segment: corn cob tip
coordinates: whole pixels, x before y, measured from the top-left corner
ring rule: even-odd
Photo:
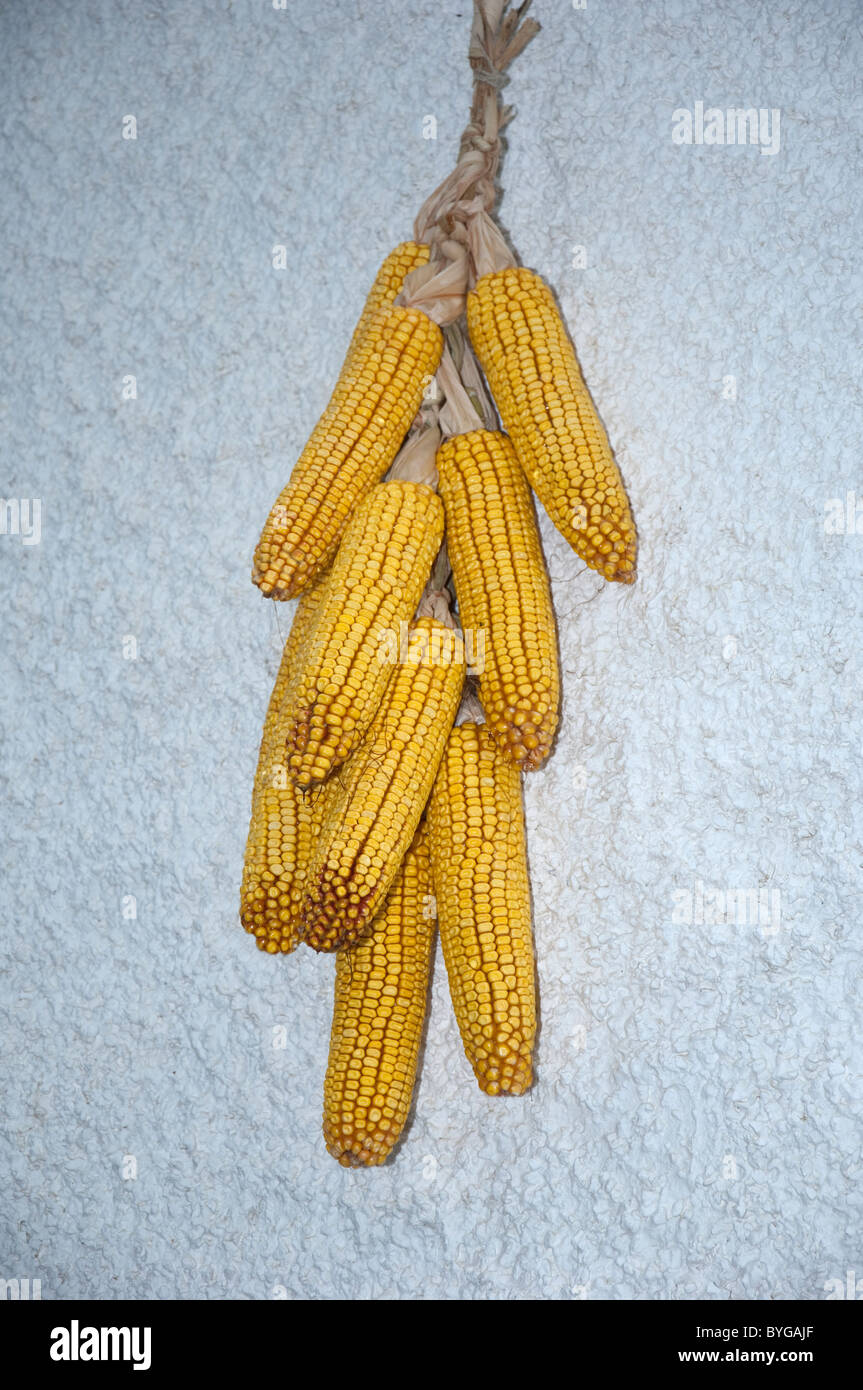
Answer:
[[[491,1096],[521,1096],[529,1090],[533,1081],[532,1067],[529,1060],[516,1058],[514,1065],[511,1059],[511,1054],[508,1050],[502,1066],[493,1058],[485,1059],[478,1055],[473,1061],[474,1071],[480,1090]],[[519,1066],[519,1060],[525,1064]],[[509,1041],[515,1042],[514,1038]]]
[[[372,900],[371,893],[356,897],[349,907],[344,906],[343,888],[340,883],[334,885],[325,866],[308,882],[302,917],[302,931],[305,944],[318,952],[328,954],[339,950],[367,933],[371,925],[370,904]]]
[[[270,883],[258,882],[257,886],[247,890],[240,912],[240,921],[245,931],[252,935],[259,950],[271,955],[292,953],[300,942],[296,931],[294,914],[291,909],[291,892],[269,874]]]
[[[363,1146],[355,1151],[342,1148],[340,1144],[327,1143],[327,1152],[338,1161],[341,1166],[348,1168],[357,1168],[373,1166],[378,1166],[383,1163],[388,1155],[388,1151],[381,1154],[377,1154]]]
[[[276,575],[272,572],[264,574],[254,566],[251,573],[252,581],[260,590],[263,597],[277,602],[286,601],[299,596],[307,590],[307,585],[294,586],[280,584]]]
[[[474,1044],[469,1057],[479,1089],[490,1096],[522,1096],[529,1090],[533,1082],[531,1050],[534,1038],[534,998],[532,978],[521,1003],[528,1003],[530,1020],[527,1024],[527,1030],[516,1028],[511,1031],[497,1018],[490,1027],[483,1028],[483,1042]]]
[[[634,536],[627,544],[623,554],[620,558],[616,568],[612,568],[612,573],[606,573],[605,577],[612,581],[628,585],[634,583],[637,577],[637,544]]]
[[[251,575],[252,583],[259,588],[263,597],[277,601],[286,601],[298,597],[309,588],[312,579],[304,580],[298,575],[296,579],[289,583],[282,582],[277,571],[273,568],[266,571],[260,569],[257,564],[253,564]]]

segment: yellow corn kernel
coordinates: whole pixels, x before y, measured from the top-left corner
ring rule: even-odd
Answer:
[[[536,1027],[535,976],[521,781],[517,768],[507,761],[484,725],[468,722],[452,729],[434,787],[428,814],[438,924],[455,1014],[466,1054],[482,1090],[490,1094],[522,1094],[532,1083],[531,1059]]]
[[[389,468],[421,403],[424,390],[438,366],[443,342],[440,328],[421,310],[387,305],[371,313],[361,339],[349,355],[331,399],[266,522],[255,555],[253,578],[265,595],[282,600],[301,594],[319,571],[330,563],[345,527],[360,500]]]
[[[440,498],[423,484],[396,480],[376,485],[360,503],[340,543],[302,674],[296,683],[286,718],[287,762],[292,779],[300,787],[325,780],[333,768],[343,762],[362,739],[381,700],[393,667],[386,662],[386,645],[413,616],[443,537],[444,511]]]
[[[396,874],[422,815],[460,699],[464,674],[464,654],[460,636],[434,619],[422,618],[412,627],[403,652],[392,653],[397,662],[368,734],[332,782],[316,850],[309,865],[303,912],[304,935],[307,944],[320,951],[335,950],[366,934]]]
[[[300,939],[299,908],[306,864],[323,806],[323,793],[304,796],[289,780],[284,754],[285,727],[284,708],[293,682],[301,669],[330,575],[321,576],[298,604],[267,710],[254,783],[250,827],[246,847],[241,889],[240,918],[245,930],[254,935],[258,948],[270,954],[293,952]]]
[[[556,527],[585,562],[609,580],[633,583],[636,567],[636,534],[627,496],[604,429],[583,378],[576,355],[550,289],[538,275],[524,268],[510,268],[483,276],[468,296],[467,319],[471,340],[493,392],[503,421],[531,484]]]
[[[530,490],[507,435],[480,430],[451,437],[437,452],[437,465],[446,514],[447,542],[463,630],[471,632],[481,700],[488,725],[507,757],[526,771],[540,766],[550,751],[558,720],[559,680],[556,632],[549,585]]]
[[[410,1108],[426,1011],[435,925],[427,833],[422,822],[369,935],[336,954],[334,1013],[324,1091],[324,1137],[329,1153],[345,1167],[374,1166],[383,1163],[401,1135]]]

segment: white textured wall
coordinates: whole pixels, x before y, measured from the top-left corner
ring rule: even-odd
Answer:
[[[860,585],[863,536],[824,534],[826,499],[863,488],[860,452],[861,37],[853,0],[754,2],[536,3],[544,30],[518,62],[507,96],[519,106],[503,171],[502,219],[522,257],[555,284],[628,484],[640,530],[640,580],[631,592],[600,585],[544,520],[566,681],[557,753],[526,789],[542,1020],[536,1088],[523,1102],[483,1098],[461,1053],[439,958],[416,1115],[396,1160],[380,1171],[344,1172],[325,1153],[319,1131],[333,964],[306,951],[278,963],[259,955],[236,923],[237,892],[259,729],[288,614],[263,601],[247,578],[258,527],[326,398],[371,274],[453,160],[467,104],[468,0],[294,0],[280,13],[267,1],[61,0],[6,6],[0,20],[3,495],[43,500],[41,543],[0,535],[3,592],[4,1168],[0,1276],[41,1277],[44,1297],[266,1297],[279,1284],[292,1296],[631,1298],[824,1297],[824,1281],[863,1267],[860,1214]],[[671,111],[696,103],[781,109],[781,150],[673,145]],[[779,890],[781,925],[674,923],[675,893],[704,888]],[[272,269],[273,244],[287,245],[292,273]],[[120,138],[126,114],[137,116],[137,141]],[[426,114],[438,118],[437,141],[420,137]],[[123,660],[123,636],[137,637],[138,661]],[[122,1180],[123,1155],[136,1156],[137,1180]],[[120,900],[132,894],[138,920],[123,920]],[[139,398],[120,399],[131,372]]]

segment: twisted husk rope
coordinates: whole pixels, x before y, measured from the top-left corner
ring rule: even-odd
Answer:
[[[518,263],[492,215],[498,196],[496,178],[501,156],[501,133],[514,114],[514,108],[502,104],[500,93],[509,80],[507,68],[541,28],[539,23],[525,16],[530,0],[511,10],[509,0],[475,0],[468,59],[473,70],[473,92],[470,118],[462,136],[456,166],[421,206],[414,225],[414,238],[430,246],[430,263],[409,273],[397,303],[422,309],[442,326],[456,322],[464,311],[467,290],[483,275]]]

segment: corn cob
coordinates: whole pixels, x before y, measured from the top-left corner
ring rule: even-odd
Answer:
[[[427,1004],[430,969],[435,928],[427,832],[421,823],[369,936],[336,954],[334,1013],[327,1073],[324,1085],[324,1137],[329,1152],[344,1166],[372,1166],[382,1164],[400,1136],[410,1107]]]
[[[438,923],[454,1009],[466,1054],[482,1090],[490,1094],[521,1094],[532,1084],[531,1056],[536,1024],[535,982],[528,875],[520,773],[505,758],[484,726],[468,721],[452,729],[435,784],[428,812]]]
[[[384,899],[420,821],[460,699],[464,672],[464,650],[459,636],[434,619],[421,618],[408,635],[405,660],[394,669],[382,701],[365,738],[337,776],[327,803],[318,845],[309,866],[303,910],[303,924],[306,943],[323,952],[337,949],[365,935]]]
[[[540,276],[524,268],[511,267],[482,276],[468,297],[467,320],[472,343],[497,401],[503,423],[512,438],[521,465],[554,524],[584,561],[607,579],[630,584],[635,578],[636,534],[626,494],[603,427],[583,379],[577,359],[551,292]]]
[[[407,481],[391,481],[375,486],[358,507],[343,536],[302,674],[296,683],[286,720],[287,762],[292,779],[299,787],[323,780],[335,766],[344,761],[365,734],[393,670],[382,658],[382,643],[413,616],[443,536],[444,514],[440,498],[425,485]]]
[[[428,263],[430,252],[429,246],[413,241],[405,241],[396,246],[385,259],[379,269],[367,297],[360,317],[354,329],[340,373],[340,377],[349,370],[356,350],[375,319],[377,312],[393,305],[402,288],[406,276],[410,271]]]
[[[359,501],[389,468],[420,405],[426,384],[436,369],[442,349],[441,328],[419,309],[386,305],[370,313],[364,334],[350,353],[332,397],[267,520],[255,554],[253,578],[265,595],[283,600],[303,592],[319,570],[330,563],[346,524]]]
[[[241,890],[240,918],[245,930],[254,935],[259,948],[270,954],[293,952],[300,939],[298,907],[303,883],[304,869],[313,840],[316,822],[322,813],[323,803],[321,795],[306,797],[290,782],[284,762],[284,704],[298,671],[302,666],[329,577],[325,574],[299,602],[284,650],[265,720],[253,790],[251,821],[246,847]]]
[[[550,592],[530,490],[507,435],[479,430],[451,437],[437,452],[440,486],[446,510],[448,551],[452,566],[462,628],[472,631],[479,672],[479,692],[489,727],[508,758],[525,769],[537,768],[547,757],[557,724],[559,687],[556,633]]]

